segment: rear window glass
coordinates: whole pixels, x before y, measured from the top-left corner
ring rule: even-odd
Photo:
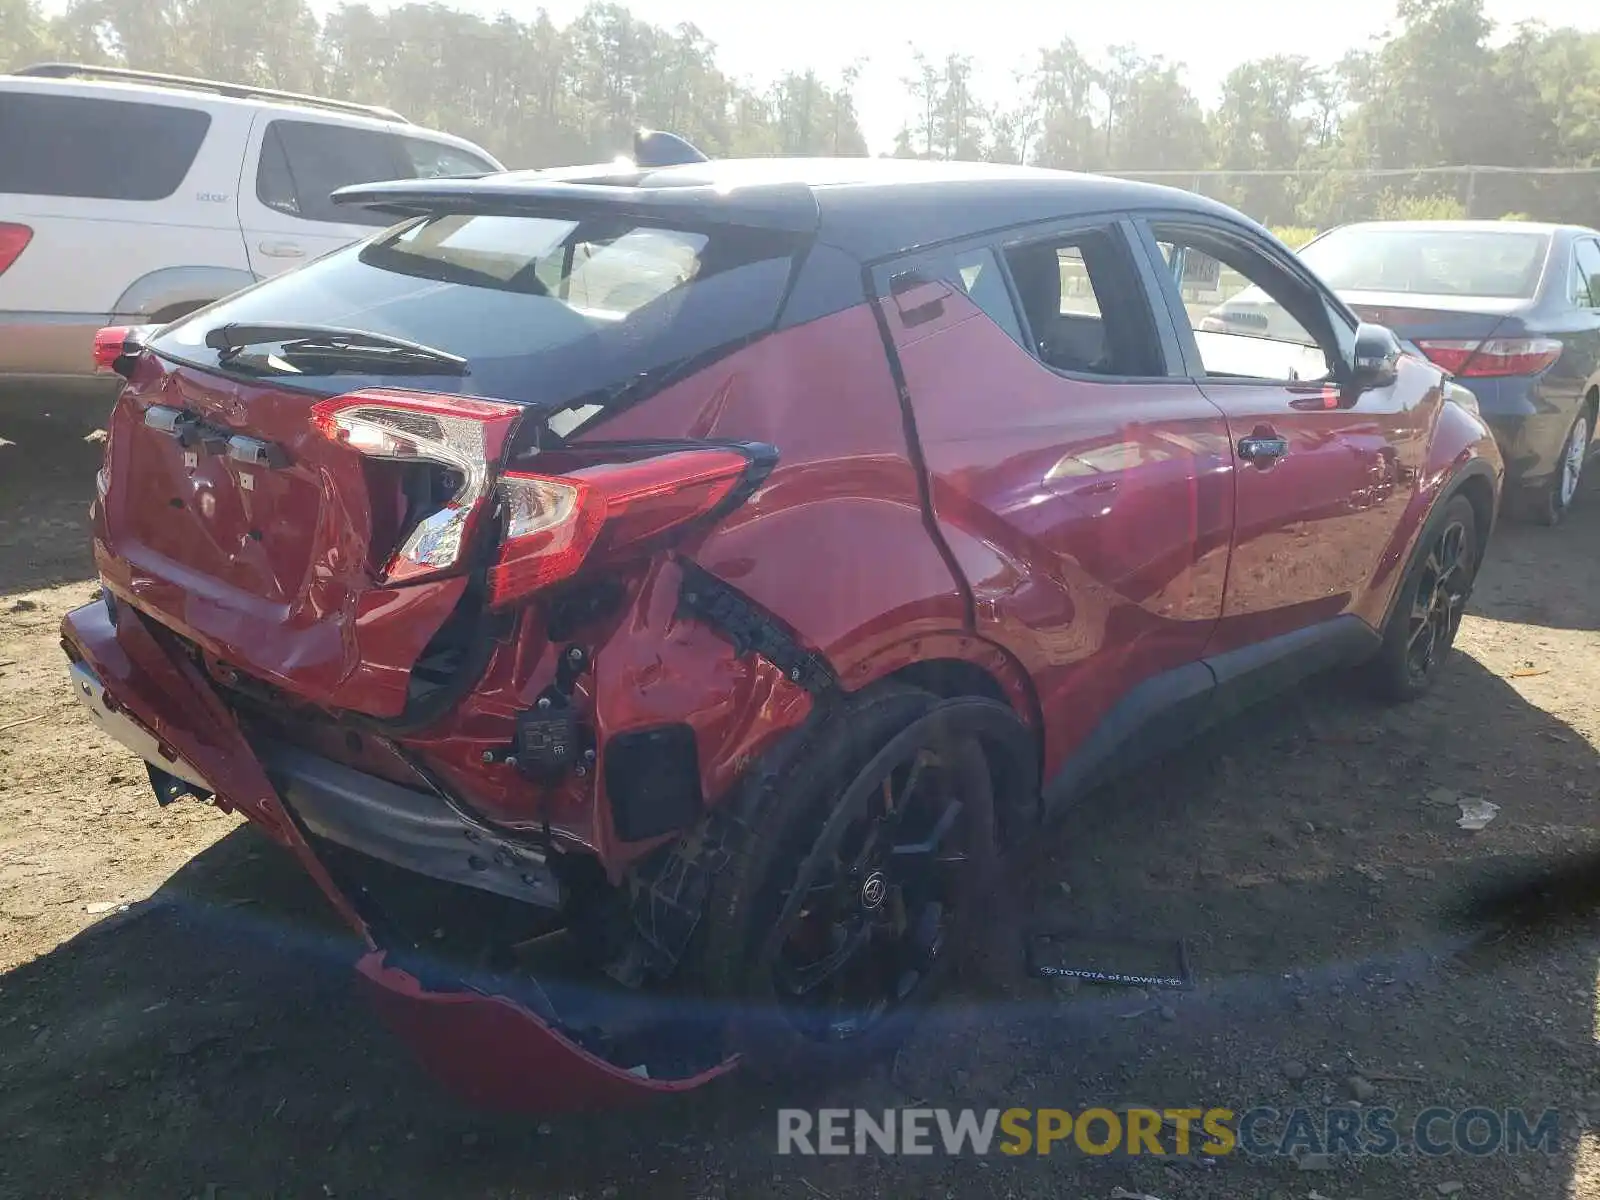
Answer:
[[[630,219],[483,215],[447,215],[414,221],[223,300],[164,332],[153,348],[170,358],[216,368],[219,356],[203,344],[207,330],[232,323],[317,325],[397,336],[466,358],[471,372],[464,378],[340,374],[329,378],[297,373],[279,358],[273,382],[328,391],[385,384],[484,395],[566,411],[552,426],[563,433],[624,396],[632,399],[680,367],[691,366],[774,325],[800,238],[730,225],[696,230],[642,224]]]
[[[1433,231],[1355,227],[1331,232],[1301,250],[1301,258],[1334,290],[1363,291],[1512,299],[1534,297],[1543,272],[1550,241],[1548,233],[1486,230]]]
[[[151,202],[168,198],[179,188],[197,156],[210,124],[209,113],[180,106],[107,100],[63,95],[42,95],[8,90],[0,93],[0,193]]]

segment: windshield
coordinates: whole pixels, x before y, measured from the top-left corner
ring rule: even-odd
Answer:
[[[1510,299],[1531,299],[1537,290],[1550,242],[1549,234],[1520,230],[1425,230],[1361,225],[1333,231],[1302,249],[1301,258],[1335,291],[1391,292]]]
[[[318,375],[327,359],[264,355],[259,360],[275,365],[274,384],[343,391],[389,383],[505,399],[573,412],[551,426],[567,433],[641,380],[657,380],[682,364],[699,363],[773,326],[799,242],[794,236],[725,225],[695,230],[640,224],[632,219],[454,214],[416,220],[231,297],[168,329],[151,345],[158,354],[214,370],[224,367],[205,335],[224,325],[326,326],[405,338],[468,360],[467,375],[420,376],[413,366],[402,380],[347,363],[337,376]]]

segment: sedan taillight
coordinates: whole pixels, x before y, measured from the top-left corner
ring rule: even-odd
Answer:
[[[1433,363],[1455,376],[1465,378],[1483,378],[1533,375],[1549,368],[1559,359],[1564,347],[1559,340],[1547,338],[1492,338],[1487,340],[1471,339],[1437,339],[1419,340],[1416,344]]]

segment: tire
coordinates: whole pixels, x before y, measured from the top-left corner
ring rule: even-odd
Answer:
[[[1592,432],[1588,406],[1584,405],[1574,420],[1563,442],[1554,479],[1529,498],[1530,517],[1537,523],[1552,527],[1562,523],[1577,498],[1577,490],[1588,455],[1589,443]]]
[[[1465,495],[1450,496],[1424,529],[1384,630],[1380,649],[1368,666],[1372,682],[1380,698],[1395,702],[1417,699],[1429,690],[1450,653],[1479,565],[1476,511]]]
[[[828,720],[763,805],[742,845],[713,882],[702,931],[689,965],[722,1015],[726,1045],[763,1079],[834,1073],[867,1065],[897,1048],[955,966],[996,877],[995,808],[987,763],[977,740],[951,733],[930,709],[933,695],[897,685],[849,699]],[[879,807],[899,813],[898,848],[929,842],[955,796],[961,805],[935,855],[882,856],[864,851],[867,827],[878,828],[877,848],[892,844],[890,820]],[[853,973],[869,981],[867,999],[821,1004],[824,989],[842,988]],[[934,862],[959,841],[965,861],[941,868]],[[852,875],[846,868],[865,856],[866,862]]]

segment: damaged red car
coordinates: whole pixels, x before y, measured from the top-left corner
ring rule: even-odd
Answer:
[[[76,689],[102,727],[145,759],[158,801],[193,795],[241,813],[296,856],[368,946],[358,970],[388,1019],[443,1078],[484,1104],[561,1108],[694,1088],[742,1059],[770,1070],[860,1061],[900,1039],[981,920],[1005,852],[1108,777],[1237,709],[1331,667],[1358,666],[1391,698],[1419,695],[1441,670],[1495,517],[1503,470],[1491,437],[1442,372],[1351,312],[1268,233],[1225,207],[1176,190],[1043,170],[894,161],[722,161],[685,161],[360,185],[335,199],[383,218],[382,233],[160,328],[102,332],[98,360],[123,376],[92,515],[102,598],[65,618],[64,643]],[[1257,337],[1209,314],[1246,286],[1282,309]]]

